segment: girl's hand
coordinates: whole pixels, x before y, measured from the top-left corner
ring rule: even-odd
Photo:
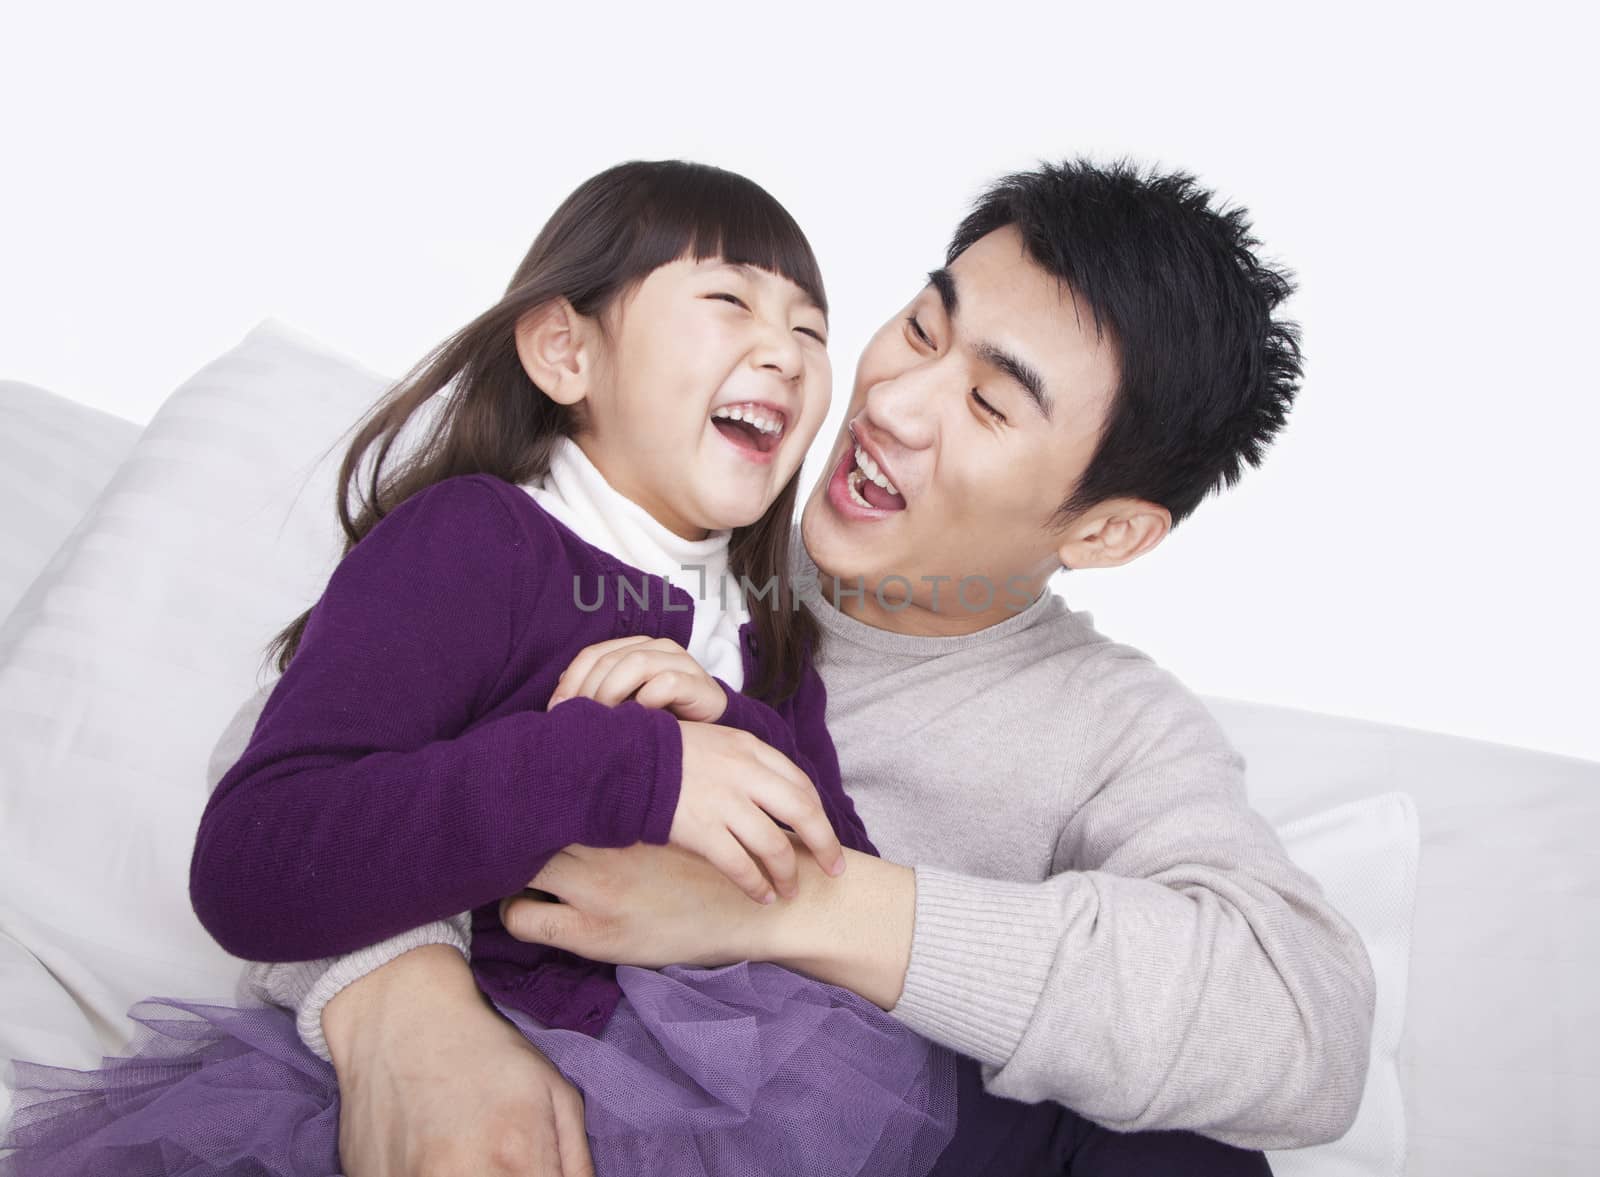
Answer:
[[[701,855],[753,900],[766,903],[774,888],[787,899],[797,894],[797,862],[793,843],[780,822],[796,832],[830,876],[844,870],[844,854],[812,781],[790,759],[747,731],[715,725],[726,709],[728,699],[720,686],[683,648],[671,640],[633,636],[594,644],[580,651],[558,681],[546,709],[579,695],[613,706],[634,695],[642,705],[671,710],[678,717],[683,744],[680,794],[668,842]]]
[[[829,875],[837,876],[845,867],[844,853],[812,781],[787,757],[757,737],[740,729],[680,720],[682,771],[679,799],[669,833],[668,843],[699,854],[756,902],[769,903],[775,897],[759,862],[786,899],[797,895],[798,866],[793,836],[776,823],[786,823]]]
[[[612,706],[631,698],[648,708],[669,710],[681,720],[715,723],[725,712],[728,698],[720,685],[688,652],[671,639],[630,636],[593,644],[580,651],[560,677],[546,707],[551,709],[564,699],[581,696]]]

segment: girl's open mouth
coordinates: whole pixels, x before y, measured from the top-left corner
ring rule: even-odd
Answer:
[[[734,445],[752,456],[769,454],[777,448],[786,428],[786,422],[782,413],[769,407],[752,404],[735,404],[717,407],[712,414],[712,422],[718,432]]]

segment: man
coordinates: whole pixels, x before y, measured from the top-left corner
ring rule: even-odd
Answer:
[[[1109,641],[1047,590],[1056,569],[1120,566],[1150,551],[1214,489],[1233,484],[1281,428],[1300,378],[1297,328],[1272,316],[1291,283],[1256,259],[1243,210],[1217,211],[1191,178],[1076,162],[1009,177],[992,187],[954,234],[945,265],[864,350],[843,428],[801,519],[803,597],[824,631],[818,660],[843,779],[883,859],[854,854],[837,880],[801,853],[797,894],[761,911],[711,868],[667,847],[563,851],[530,884],[566,901],[510,900],[502,912],[512,932],[596,959],[628,963],[642,934],[677,928],[671,959],[768,959],[862,994],[920,1033],[979,1063],[985,1091],[1026,1105],[1049,1101],[1119,1133],[1185,1129],[1242,1148],[1295,1147],[1339,1137],[1353,1120],[1366,1074],[1374,985],[1363,947],[1244,799],[1243,762],[1195,696],[1136,649]],[[321,1020],[344,1094],[340,1147],[351,1172],[588,1172],[580,1096],[476,991],[448,924],[343,964]],[[298,1004],[315,978],[303,973],[282,991]]]

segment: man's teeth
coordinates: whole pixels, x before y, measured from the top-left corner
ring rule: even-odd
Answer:
[[[745,422],[752,425],[763,433],[773,435],[781,433],[783,426],[782,421],[777,419],[757,408],[744,406],[726,407],[715,409],[712,414],[712,418],[722,418]]]
[[[865,476],[891,494],[898,494],[896,490],[876,466],[875,461],[857,444],[855,450],[855,456],[858,467]]]
[[[857,469],[851,471],[847,477],[847,489],[852,500],[859,505],[866,508],[876,510],[864,497],[861,493],[859,487],[865,476],[861,470]]]

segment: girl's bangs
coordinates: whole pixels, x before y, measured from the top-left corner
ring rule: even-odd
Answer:
[[[641,275],[684,256],[698,261],[717,257],[732,263],[749,265],[785,278],[803,290],[826,317],[828,306],[819,266],[808,241],[791,215],[767,191],[741,175],[701,166],[661,184],[644,203],[643,225],[634,243],[632,271]]]

